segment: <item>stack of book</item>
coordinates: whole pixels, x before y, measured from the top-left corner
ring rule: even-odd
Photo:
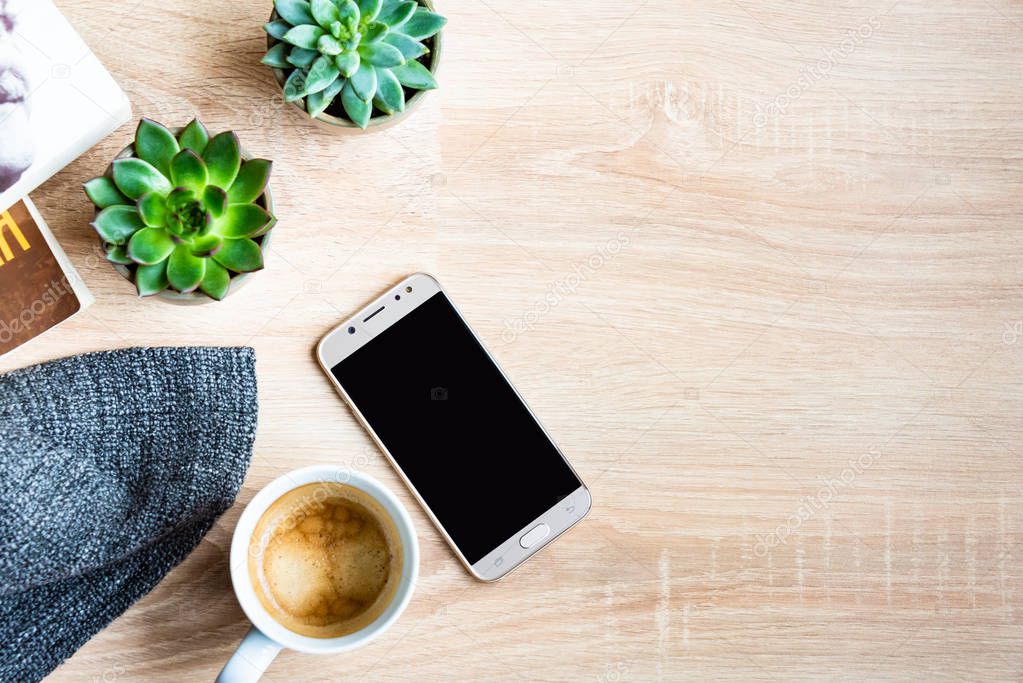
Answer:
[[[27,194],[129,119],[132,113],[128,99],[104,67],[50,0],[0,0],[0,356],[84,310],[93,299]]]

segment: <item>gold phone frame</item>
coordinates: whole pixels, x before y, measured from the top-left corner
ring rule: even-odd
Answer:
[[[326,335],[316,347],[316,358],[322,369],[357,419],[386,457],[459,560],[472,575],[482,581],[495,581],[506,576],[581,520],[592,508],[592,498],[588,489],[541,422],[529,407],[500,366],[436,279],[427,273],[416,273],[404,279]],[[491,361],[501,374],[562,459],[580,482],[580,487],[500,544],[476,563],[470,563],[463,554],[354,402],[334,376],[332,370],[335,366],[437,293],[443,293]],[[549,532],[532,546],[524,547],[523,537],[532,532],[539,533],[545,524]],[[354,334],[347,331],[354,326]]]

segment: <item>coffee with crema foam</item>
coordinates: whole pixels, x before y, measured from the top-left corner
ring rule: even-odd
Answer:
[[[300,635],[321,638],[341,637],[360,630],[376,620],[393,600],[401,577],[403,559],[398,531],[391,517],[373,497],[357,488],[338,483],[317,483],[299,487],[285,494],[269,507],[257,523],[249,548],[249,576],[258,599],[271,616],[282,625]]]

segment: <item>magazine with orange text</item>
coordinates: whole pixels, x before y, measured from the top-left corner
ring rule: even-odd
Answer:
[[[0,213],[0,356],[58,325],[86,308],[94,300],[30,200],[26,198]]]

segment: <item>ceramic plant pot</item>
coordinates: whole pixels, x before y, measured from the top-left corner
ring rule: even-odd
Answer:
[[[404,120],[413,110],[417,108],[430,91],[405,88],[405,107],[403,111],[395,114],[387,114],[375,108],[366,128],[362,129],[345,116],[337,116],[324,112],[313,119],[318,123],[336,132],[347,133],[360,133],[383,130]],[[431,50],[419,59],[436,77],[441,59],[443,40],[443,30],[422,42]],[[291,71],[278,68],[271,69],[283,95],[284,86]],[[308,119],[305,98],[290,103],[302,112],[303,116]],[[433,12],[434,8],[431,0],[418,0],[419,4]],[[269,49],[281,42],[271,36],[267,36],[267,48]],[[279,17],[275,8],[270,14],[270,22],[276,21]],[[329,109],[340,108],[340,99]]]
[[[218,301],[198,290],[188,293],[182,293],[169,288],[148,298],[155,298],[165,302],[180,305],[200,305]],[[251,280],[259,271],[231,275],[230,288],[224,298],[228,298]],[[273,215],[276,215],[274,199],[270,185],[266,186],[263,194],[256,203]],[[137,266],[112,263],[111,264],[118,273],[134,285],[134,272]],[[260,246],[265,261],[273,231],[272,229],[265,234],[254,239]],[[113,160],[115,161],[136,156],[133,143],[120,151]],[[113,164],[111,163],[103,174],[112,180]],[[242,148],[242,160],[247,161],[254,157]],[[176,135],[180,134],[181,128],[172,130]],[[97,207],[94,218],[101,212]],[[100,239],[101,249],[104,241]]]

